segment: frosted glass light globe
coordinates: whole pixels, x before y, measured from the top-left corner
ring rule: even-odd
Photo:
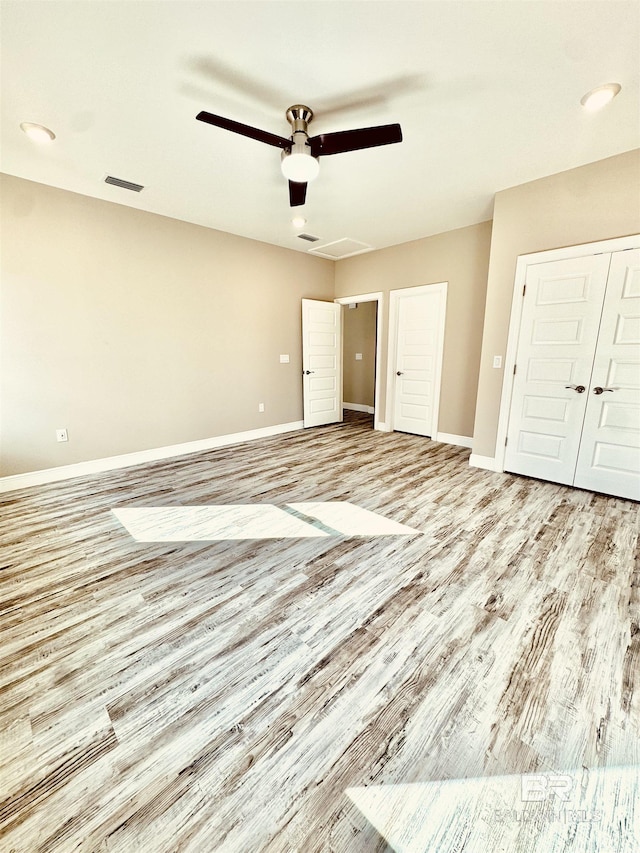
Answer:
[[[319,163],[317,159],[309,154],[294,152],[283,157],[281,164],[281,168],[284,175],[288,180],[300,183],[307,183],[315,179],[319,173]]]

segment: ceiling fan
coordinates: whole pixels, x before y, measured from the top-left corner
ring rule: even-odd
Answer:
[[[309,138],[308,125],[313,117],[312,109],[303,105],[294,105],[287,110],[286,116],[293,130],[289,139],[202,110],[195,119],[282,149],[281,166],[283,174],[288,178],[290,206],[299,206],[305,204],[307,183],[317,177],[319,170],[318,157],[402,142],[402,131],[398,123],[323,134]]]

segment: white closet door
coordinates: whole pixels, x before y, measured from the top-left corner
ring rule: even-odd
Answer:
[[[391,309],[395,322],[395,359],[393,429],[418,435],[433,436],[437,433],[437,423],[446,303],[446,283],[437,284],[391,292]]]
[[[530,265],[526,275],[526,289],[523,305],[504,466],[505,470],[565,484],[573,484],[577,458],[585,412],[610,260],[609,253]]]
[[[640,501],[640,249],[613,253],[595,359],[574,483],[576,486]]]

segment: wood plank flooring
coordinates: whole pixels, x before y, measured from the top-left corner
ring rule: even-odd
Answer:
[[[640,848],[640,628],[639,507],[636,503],[468,466],[469,451],[410,435],[375,433],[367,417],[351,413],[345,423],[7,494],[0,501],[0,850],[13,853],[84,851],[179,853],[427,851],[431,853],[636,853]],[[418,531],[412,535],[331,535],[270,539],[136,541],[112,511],[130,508],[298,504],[344,501]]]

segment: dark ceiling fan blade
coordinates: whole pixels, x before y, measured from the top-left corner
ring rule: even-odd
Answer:
[[[313,137],[308,140],[311,147],[311,154],[316,157],[329,155],[402,142],[402,133],[400,124],[392,124],[323,134]]]
[[[196,117],[197,120],[213,125],[279,148],[286,149],[291,148],[291,140],[226,118],[209,113],[205,111],[201,111]]]
[[[306,197],[307,183],[292,182],[290,179],[289,184],[289,191],[290,205],[291,207],[304,205]]]

